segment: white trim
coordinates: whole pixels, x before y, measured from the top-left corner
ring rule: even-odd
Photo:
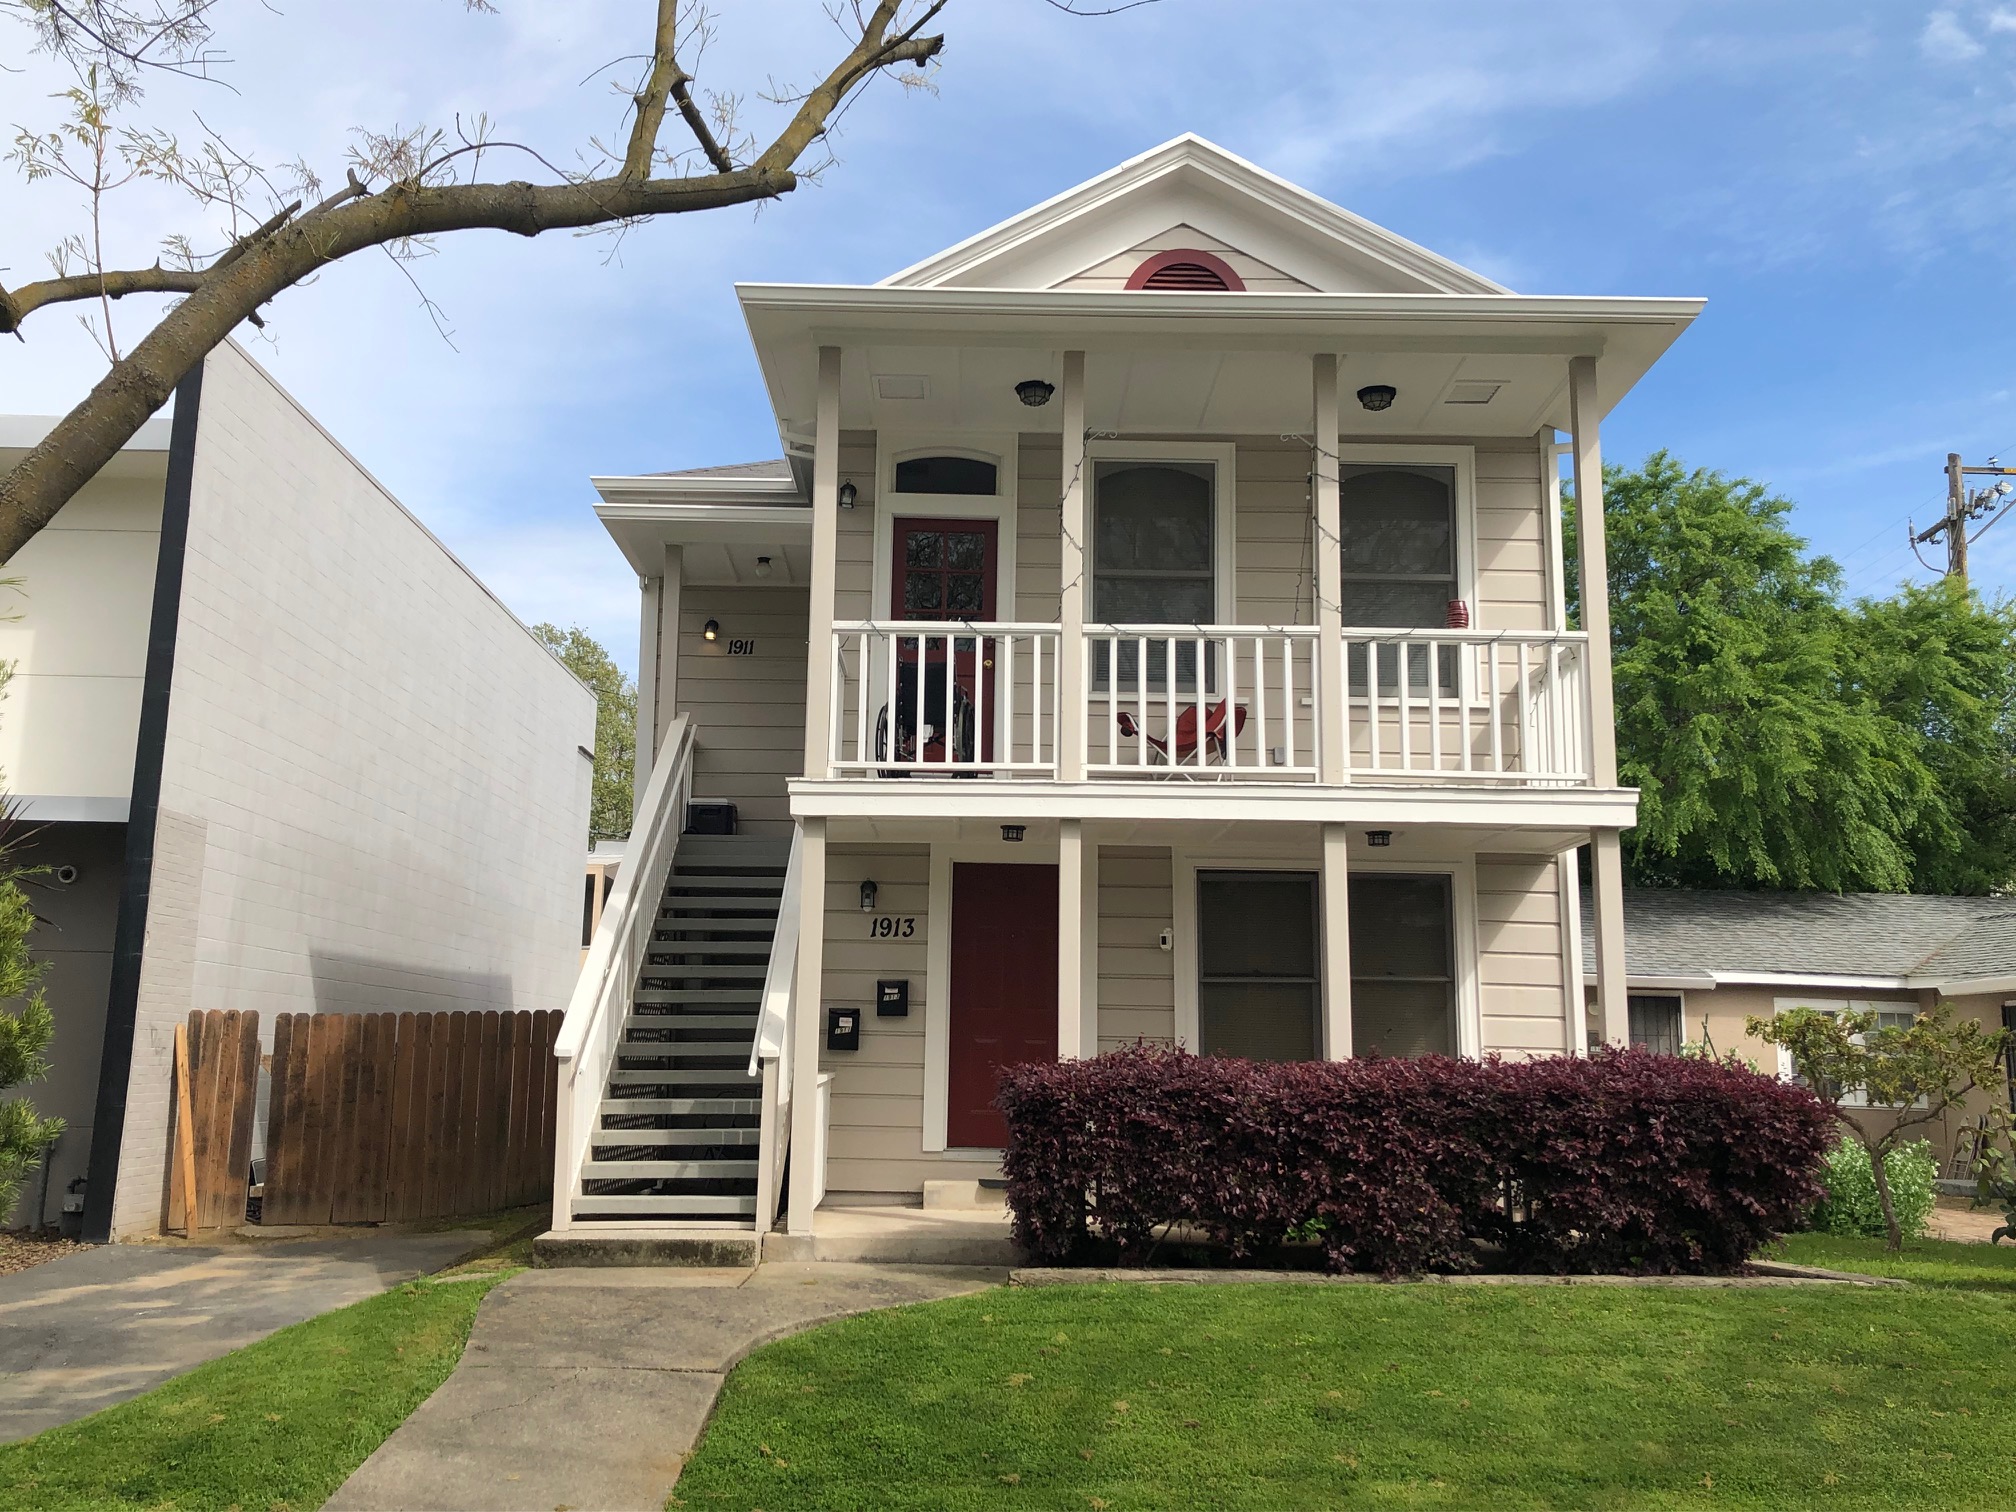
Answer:
[[[2002,974],[1982,977],[1958,977],[1942,979],[1912,979],[1911,985],[1948,993],[1989,994],[2016,990],[2016,975]]]
[[[1559,458],[1568,448],[1553,440],[1556,432],[1551,424],[1542,428],[1537,449],[1542,471],[1547,549],[1549,625],[1557,631],[1567,630],[1565,545]]]
[[[1578,847],[1557,854],[1555,858],[1558,907],[1561,919],[1560,936],[1564,1011],[1566,1015],[1570,1048],[1574,1055],[1588,1054],[1588,1005],[1582,966],[1582,949],[1579,868],[1579,851]]]
[[[1087,445],[1087,530],[1085,571],[1089,580],[1095,573],[1090,542],[1096,534],[1097,509],[1096,463],[1102,461],[1129,461],[1208,462],[1214,465],[1213,508],[1213,611],[1215,624],[1236,624],[1236,577],[1237,443],[1130,440],[1093,441]],[[1108,622],[1099,612],[1095,593],[1087,593],[1086,623]]]
[[[901,619],[893,600],[893,521],[899,515],[922,518],[985,519],[997,521],[996,621],[1018,621],[1021,617],[1017,602],[1018,438],[1013,435],[883,431],[877,434],[875,489],[873,500],[870,593],[873,620]],[[952,455],[990,461],[997,467],[997,488],[994,496],[894,493],[893,480],[896,463],[916,456]]]
[[[1902,991],[1914,990],[1919,984],[1904,976],[1865,975],[1791,972],[1730,972],[1710,971],[1715,986],[1780,986],[1796,988],[1809,987],[1824,990],[1852,989]]]
[[[1715,989],[1718,984],[1711,976],[1643,976],[1629,973],[1626,979],[1627,993],[1641,990],[1657,992],[1664,991],[1707,991]],[[1597,985],[1597,975],[1592,971],[1583,970],[1580,979],[1585,988]]]
[[[1451,902],[1454,937],[1452,945],[1456,960],[1458,1055],[1474,1060],[1482,1055],[1481,994],[1475,856],[1448,860],[1409,861],[1405,859],[1351,860],[1353,874],[1374,872],[1421,875],[1448,875],[1451,879]]]
[[[998,1161],[999,1149],[948,1148],[950,997],[950,956],[953,902],[953,869],[955,862],[970,861],[1057,867],[1059,859],[1056,843],[988,841],[936,842],[931,843],[927,923],[927,965],[924,1012],[924,1087],[921,1146],[924,1153],[954,1160]]]
[[[129,796],[60,796],[16,795],[17,816],[20,820],[47,823],[127,823],[130,816],[131,800]]]

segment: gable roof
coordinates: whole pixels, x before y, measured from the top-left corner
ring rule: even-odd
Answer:
[[[1301,188],[1194,134],[1185,133],[879,282],[889,288],[1051,288],[1176,226],[1192,226],[1320,292],[1510,294],[1504,286]]]
[[[1898,894],[1846,894],[1655,889],[1625,889],[1626,967],[1630,978],[1740,979],[1760,976],[1895,979],[1897,986],[1928,987],[2016,976],[2016,899]],[[1594,972],[1593,910],[1588,888],[1582,890],[1584,970]]]

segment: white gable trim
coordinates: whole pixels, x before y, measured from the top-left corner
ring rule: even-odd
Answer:
[[[1504,286],[1347,211],[1195,135],[1186,133],[881,281],[878,287],[907,288],[939,287],[992,260],[1021,248],[1172,174],[1188,171],[1261,203],[1313,233],[1424,285],[1433,293],[1510,294]],[[1254,256],[1267,256],[1256,246]]]

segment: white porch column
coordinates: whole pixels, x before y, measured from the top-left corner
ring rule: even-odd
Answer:
[[[1060,820],[1058,876],[1058,1054],[1060,1059],[1089,1057],[1097,1054],[1097,843],[1085,835],[1082,819]]]
[[[836,576],[839,469],[841,348],[833,346],[819,347],[814,446],[812,502],[812,556],[810,568],[804,776],[818,778],[829,776],[833,620]]]
[[[656,713],[661,579],[646,576],[639,579],[640,605],[640,630],[633,763],[633,825],[653,769],[659,725]]]
[[[1087,555],[1085,400],[1085,352],[1065,351],[1062,358],[1061,391],[1061,539],[1058,683],[1060,704],[1057,725],[1059,779],[1066,781],[1083,780],[1086,719],[1084,638]]]
[[[1320,882],[1321,900],[1322,1035],[1320,1052],[1325,1060],[1343,1060],[1352,1056],[1351,981],[1347,848],[1347,826],[1327,823],[1323,826]]]
[[[1316,619],[1320,634],[1316,663],[1319,681],[1317,703],[1320,780],[1328,785],[1348,782],[1348,707],[1346,699],[1345,650],[1341,639],[1342,617],[1341,505],[1337,453],[1340,432],[1337,355],[1323,352],[1312,357],[1315,455],[1313,487]],[[1349,1029],[1347,1016],[1343,1042],[1348,1056]]]
[[[657,748],[662,748],[665,735],[677,712],[681,601],[683,589],[683,545],[667,545],[664,551],[664,569],[659,588],[657,665],[655,677],[654,705]]]
[[[820,1148],[818,1083],[824,1024],[822,997],[826,878],[826,820],[819,816],[802,820],[799,931],[791,1038],[790,1170],[787,1197],[787,1233],[809,1235],[821,1173],[815,1167],[814,1152]]]
[[[1592,780],[1596,786],[1614,788],[1618,782],[1611,658],[1611,638],[1596,359],[1585,356],[1570,358],[1569,377],[1582,627],[1587,633],[1587,677]],[[1596,830],[1591,838],[1598,1011],[1604,1043],[1616,1045],[1629,1043],[1621,852],[1617,830]]]

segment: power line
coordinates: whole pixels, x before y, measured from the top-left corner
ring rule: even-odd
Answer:
[[[1916,529],[1915,520],[1907,521],[1907,544],[1922,566],[1937,571],[1918,549],[1943,540],[1947,551],[1945,575],[1967,579],[1969,547],[2016,505],[2016,485],[2008,481],[2016,475],[2016,468],[2001,467],[1999,456],[1990,456],[1986,465],[1967,466],[1960,453],[1949,453],[1946,461],[1947,495],[1943,517],[1922,531]],[[1966,477],[1986,474],[1998,480],[1990,486],[1969,490]],[[1970,528],[1972,520],[1984,520],[1978,528]]]

